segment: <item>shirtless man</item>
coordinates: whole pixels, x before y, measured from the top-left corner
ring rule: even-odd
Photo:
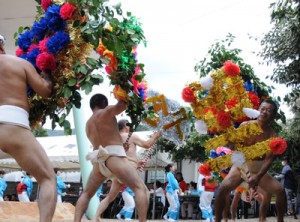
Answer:
[[[159,132],[154,133],[151,138],[146,141],[140,138],[139,137],[139,136],[134,133],[130,136],[129,140],[127,141],[130,130],[130,124],[127,120],[123,119],[118,121],[118,126],[126,152],[127,157],[130,163],[134,168],[136,170],[138,166],[137,150],[136,146],[139,146],[148,149],[153,145],[154,145],[157,140],[160,136]],[[100,221],[99,219],[102,214],[107,208],[112,201],[116,198],[123,184],[117,179],[115,178],[114,177],[113,182],[110,191],[106,197],[101,201],[96,213],[95,220],[93,221],[97,222]]]
[[[251,174],[249,181],[249,186],[253,188],[258,186],[268,194],[268,198],[272,192],[276,197],[277,222],[283,222],[284,213],[286,208],[286,198],[284,190],[280,183],[270,176],[267,172],[273,161],[276,156],[271,152],[261,159],[250,161],[248,163],[249,170]],[[259,117],[255,120],[244,123],[245,124],[253,122],[257,122],[263,131],[261,134],[252,136],[252,137],[245,141],[244,145],[249,146],[276,136],[273,130],[271,129],[270,124],[274,119],[276,115],[277,111],[277,105],[271,100],[269,99],[262,102],[259,109],[260,113]],[[222,215],[222,211],[224,207],[225,198],[229,195],[229,193],[241,184],[242,181],[241,174],[237,167],[233,166],[228,174],[222,182],[220,187],[218,191],[215,203],[215,208],[216,222],[220,222]],[[260,207],[260,214],[265,214],[267,210],[268,204],[264,200]],[[266,217],[262,216],[260,219]]]
[[[108,106],[107,98],[101,94],[95,94],[90,100],[90,106],[93,112],[93,113],[86,125],[86,132],[89,139],[95,150],[99,149],[97,159],[98,157],[98,162],[93,164],[93,168],[86,186],[76,204],[75,215],[74,221],[79,222],[81,219],[88,205],[89,201],[106,178],[111,178],[115,177],[131,188],[135,194],[135,200],[137,204],[137,208],[140,222],[146,221],[148,206],[148,192],[142,180],[130,164],[127,158],[123,145],[123,141],[118,129],[117,121],[115,116],[123,112],[126,108],[126,103],[120,100],[119,100],[117,104]]]
[[[56,181],[52,166],[44,150],[32,133],[29,126],[28,114],[29,110],[29,105],[27,99],[27,85],[30,85],[35,92],[45,98],[49,97],[52,92],[53,84],[47,73],[38,74],[35,69],[30,63],[23,59],[5,54],[4,45],[4,39],[0,35],[0,123],[0,149],[14,158],[22,169],[34,176],[39,184],[40,188],[38,205],[40,214],[40,221],[45,222],[51,221],[55,210],[56,202]]]

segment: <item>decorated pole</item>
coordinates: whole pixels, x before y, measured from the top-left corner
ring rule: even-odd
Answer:
[[[91,171],[92,169],[92,165],[90,161],[86,160],[86,156],[88,153],[89,149],[89,142],[86,136],[85,131],[85,127],[82,116],[84,116],[83,111],[82,109],[78,109],[74,107],[73,108],[74,122],[76,130],[76,138],[77,142],[79,159],[81,175],[82,177],[82,182],[83,188],[85,188]],[[95,194],[94,197],[90,200],[89,205],[86,212],[87,216],[89,219],[93,219],[95,215],[97,208],[99,204],[99,199],[98,199]]]

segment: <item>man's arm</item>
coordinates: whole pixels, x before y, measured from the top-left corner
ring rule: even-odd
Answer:
[[[133,135],[133,142],[134,144],[144,148],[147,149],[151,147],[151,146],[155,144],[155,143],[161,135],[160,132],[155,132],[151,137],[150,139],[146,140],[141,139],[141,138],[134,134]]]
[[[249,181],[249,185],[250,187],[254,187],[258,186],[258,184],[260,180],[267,172],[275,158],[275,156],[272,152],[268,154],[267,155],[262,165],[262,166],[257,174],[250,177]]]
[[[118,100],[117,104],[108,106],[106,109],[106,113],[111,114],[109,115],[115,116],[120,114],[124,111],[126,110],[126,104],[127,106],[126,102],[122,101],[123,100]]]
[[[49,71],[45,72],[44,70],[41,74],[41,75],[38,74],[33,66],[28,62],[24,60],[24,64],[27,82],[32,88],[35,92],[44,98],[50,97],[52,93],[53,87],[53,82],[51,79],[51,72]]]

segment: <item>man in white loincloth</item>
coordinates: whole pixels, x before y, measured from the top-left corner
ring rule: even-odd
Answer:
[[[55,210],[56,202],[56,181],[52,166],[43,148],[33,135],[29,126],[29,105],[27,99],[27,87],[29,84],[36,93],[45,98],[51,96],[53,84],[48,73],[42,72],[40,76],[31,64],[25,60],[17,57],[5,54],[4,45],[4,39],[0,34],[0,147],[3,152],[8,154],[15,159],[22,169],[34,176],[40,186],[39,199],[38,203],[40,215],[40,221],[46,222],[51,221]]]
[[[137,134],[133,133],[130,136],[130,124],[127,120],[123,119],[122,119],[118,121],[118,126],[128,160],[135,170],[138,168],[138,164],[137,151],[137,146],[144,147],[142,148],[148,149],[153,145],[154,145],[157,140],[160,136],[160,132],[157,132],[152,135],[150,139],[146,140],[141,139]],[[99,206],[95,217],[95,221],[99,221],[99,219],[102,214],[107,208],[112,201],[116,198],[121,189],[123,184],[116,178],[114,178],[113,181],[110,191],[106,197],[102,200],[101,201]]]
[[[261,158],[256,160],[248,161],[247,163],[251,176],[248,182],[250,187],[253,188],[259,187],[261,189],[266,193],[265,197],[270,197],[273,193],[276,197],[277,222],[283,222],[284,213],[286,208],[286,198],[285,191],[278,181],[268,174],[267,172],[276,156],[271,152]],[[259,108],[260,114],[257,119],[257,120],[245,122],[242,124],[248,124],[252,122],[257,122],[261,128],[263,132],[261,134],[252,136],[244,142],[243,146],[250,146],[276,136],[270,125],[274,119],[277,113],[277,105],[271,99],[267,99],[262,102]],[[222,213],[224,206],[225,198],[228,197],[229,193],[240,185],[243,181],[242,176],[239,170],[235,165],[230,170],[229,174],[225,177],[221,184],[216,197],[215,204],[215,208],[216,222],[221,222]],[[259,212],[260,214],[260,220],[264,220],[266,218],[266,214],[269,204],[264,201],[261,204]]]
[[[131,188],[135,192],[138,213],[140,222],[146,221],[148,206],[148,192],[142,180],[130,164],[128,160],[123,146],[123,142],[118,129],[117,121],[115,116],[126,110],[126,102],[119,100],[117,104],[109,106],[107,98],[101,94],[95,94],[90,100],[90,106],[93,112],[93,113],[86,125],[86,134],[95,150],[99,149],[98,154],[98,161],[93,164],[93,168],[86,186],[76,204],[75,215],[74,221],[78,222],[82,219],[83,214],[87,207],[90,199],[96,192],[100,185],[104,182],[106,178],[111,178],[115,177]]]

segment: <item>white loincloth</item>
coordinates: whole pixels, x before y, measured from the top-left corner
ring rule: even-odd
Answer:
[[[96,162],[99,166],[99,170],[101,173],[103,175],[108,178],[113,178],[114,176],[112,172],[107,168],[105,163],[108,158],[112,156],[125,157],[126,157],[126,154],[123,146],[119,145],[109,145],[104,148],[100,146],[99,145],[99,149],[92,152],[87,155],[86,159],[91,161],[94,165]]]
[[[29,119],[29,115],[27,111],[22,108],[16,106],[8,105],[0,105],[0,124],[6,124],[19,126],[30,130],[29,122],[28,117]]]

